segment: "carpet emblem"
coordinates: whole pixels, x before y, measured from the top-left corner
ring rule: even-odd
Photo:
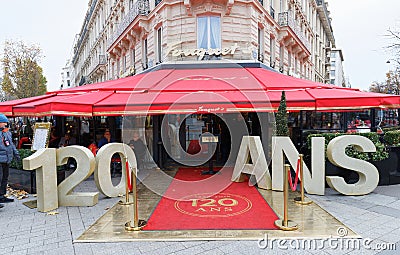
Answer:
[[[211,193],[202,193],[183,197],[181,200],[174,202],[175,209],[184,214],[190,215],[196,217],[230,217],[239,215],[247,212],[252,208],[252,204],[250,200],[246,197],[234,194],[224,193],[215,194]]]

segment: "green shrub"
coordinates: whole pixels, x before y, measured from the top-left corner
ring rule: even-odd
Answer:
[[[400,127],[396,126],[392,126],[394,127],[386,127],[382,128],[382,131],[385,132],[391,131],[395,131],[400,129]]]
[[[307,147],[310,151],[311,147],[311,137],[325,137],[325,151],[326,151],[328,145],[331,140],[339,136],[348,135],[358,135],[363,136],[371,140],[374,144],[376,148],[376,152],[372,153],[365,152],[361,152],[357,150],[351,145],[346,148],[345,153],[350,157],[368,161],[368,160],[379,161],[383,160],[389,157],[389,153],[386,150],[386,146],[379,141],[379,134],[372,132],[367,133],[358,133],[354,134],[342,133],[330,133],[312,134],[307,137]],[[326,157],[327,157],[326,153],[325,153]]]
[[[396,130],[394,131],[387,131],[384,135],[384,139],[385,143],[391,146],[398,146],[400,143],[400,130]]]
[[[28,157],[34,153],[34,151],[32,151],[29,149],[18,149],[20,156],[21,160],[17,161],[15,157],[10,164],[10,167],[17,169],[23,169],[22,163],[22,159]]]
[[[280,104],[276,116],[276,135],[279,136],[289,136],[288,121],[288,116],[286,102],[285,91],[282,91]]]

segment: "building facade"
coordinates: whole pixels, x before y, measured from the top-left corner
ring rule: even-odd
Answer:
[[[344,77],[343,62],[344,60],[342,51],[343,50],[334,48],[331,52],[331,68],[330,79],[330,83],[339,86],[346,87],[346,82]]]
[[[77,41],[75,45],[71,64],[74,70],[74,78],[71,84],[81,85],[129,76],[161,63],[180,61],[228,60],[233,61],[259,61],[287,75],[326,83],[330,83],[331,48],[336,47],[327,4],[324,0],[201,0],[91,0]]]
[[[66,89],[72,87],[74,87],[74,80],[73,76],[74,70],[70,60],[67,60],[66,65],[62,68],[61,75],[61,82],[60,89]]]

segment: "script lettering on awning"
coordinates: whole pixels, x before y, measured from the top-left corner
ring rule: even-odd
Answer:
[[[197,112],[205,112],[209,113],[214,112],[218,112],[225,111],[225,108],[223,107],[208,108],[203,106],[199,106],[197,110]]]

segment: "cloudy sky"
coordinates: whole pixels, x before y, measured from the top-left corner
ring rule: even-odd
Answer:
[[[385,74],[392,66],[385,63],[391,56],[384,48],[389,42],[385,35],[387,35],[387,29],[396,27],[400,30],[400,0],[329,0],[329,7],[337,47],[342,49],[344,56],[345,76],[348,77],[353,87],[367,89],[370,83],[376,80],[382,82],[385,78]],[[0,38],[1,50],[6,39],[18,40],[38,44],[42,49],[45,57],[41,64],[48,81],[48,91],[59,89],[61,82],[61,69],[70,56],[75,37],[80,31],[87,8],[88,0],[0,0],[1,10],[0,15]]]
[[[0,40],[1,52],[3,49],[5,40],[21,40],[27,43],[33,44],[37,44],[41,47],[44,57],[41,63],[43,70],[48,82],[47,85],[49,91],[60,89],[61,81],[61,68],[65,66],[66,60],[70,58],[71,53],[75,36],[79,33],[87,10],[89,0],[0,0]]]

